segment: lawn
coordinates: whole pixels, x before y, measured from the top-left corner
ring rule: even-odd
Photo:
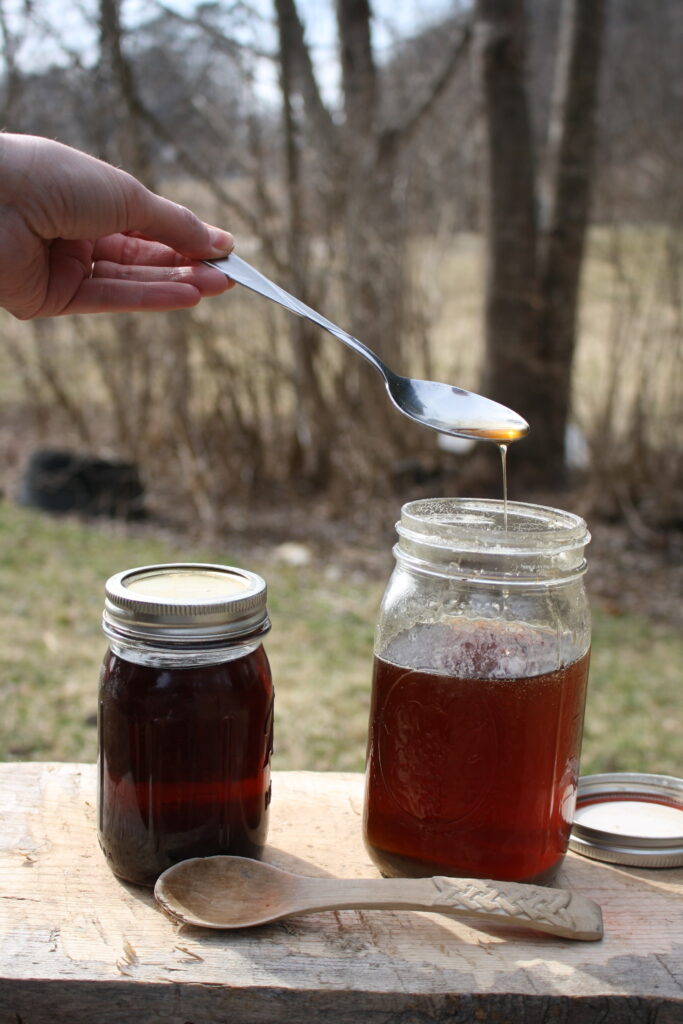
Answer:
[[[91,761],[96,757],[95,711],[99,666],[106,644],[100,630],[104,579],[119,569],[152,562],[190,560],[243,564],[267,577],[273,629],[266,642],[277,685],[275,767],[281,769],[362,770],[369,698],[373,629],[384,580],[345,572],[345,567],[329,562],[292,568],[261,552],[245,559],[225,548],[186,545],[148,531],[106,523],[89,525],[69,520],[56,520],[1,502],[0,507],[0,554],[2,573],[0,605],[0,759]],[[677,630],[634,615],[613,615],[594,609],[594,642],[582,771],[641,770],[683,775],[683,715],[680,695],[683,660],[683,640]]]

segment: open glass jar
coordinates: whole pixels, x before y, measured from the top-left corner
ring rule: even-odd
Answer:
[[[545,883],[551,881],[566,852],[575,804],[590,646],[590,614],[583,584],[584,548],[590,538],[583,519],[567,512],[529,504],[496,501],[457,498],[420,500],[404,505],[397,528],[396,565],[383,599],[377,631],[367,765],[364,832],[367,849],[384,875],[425,876],[438,874]]]
[[[152,886],[160,873],[173,864],[189,857],[225,854],[260,857],[265,841],[268,822],[273,719],[273,685],[262,639],[270,627],[266,606],[266,583],[260,576],[245,570],[219,565],[183,563],[134,568],[107,580],[103,629],[110,641],[100,676],[98,824],[100,844],[115,874],[129,881]]]

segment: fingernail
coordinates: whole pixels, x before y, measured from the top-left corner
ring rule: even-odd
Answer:
[[[210,240],[212,247],[212,257],[226,256],[234,247],[234,240],[232,235],[228,232],[214,227],[209,227],[209,234]]]

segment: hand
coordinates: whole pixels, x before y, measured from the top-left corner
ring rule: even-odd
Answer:
[[[64,145],[37,137],[0,134],[0,305],[21,320],[75,313],[170,310],[194,306],[205,296],[218,295],[234,285],[222,273],[196,261],[226,256],[234,246],[231,234],[203,223],[189,210],[152,193],[131,175]]]

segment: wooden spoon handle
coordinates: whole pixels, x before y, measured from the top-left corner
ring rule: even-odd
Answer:
[[[594,941],[603,938],[602,912],[598,904],[588,898],[569,891],[528,884],[496,882],[476,879],[454,879],[446,877],[435,877],[429,880],[435,889],[433,909],[445,913],[464,915],[472,914],[491,923],[505,921],[518,926],[539,930],[558,936],[577,940]]]
[[[299,909],[306,911],[329,909],[406,909],[431,911],[464,918],[480,923],[497,924],[505,923],[575,940],[594,941],[603,938],[603,927],[600,907],[592,900],[569,891],[522,883],[443,877],[425,879],[346,880],[306,879],[307,886],[313,881],[303,905],[298,898]]]

